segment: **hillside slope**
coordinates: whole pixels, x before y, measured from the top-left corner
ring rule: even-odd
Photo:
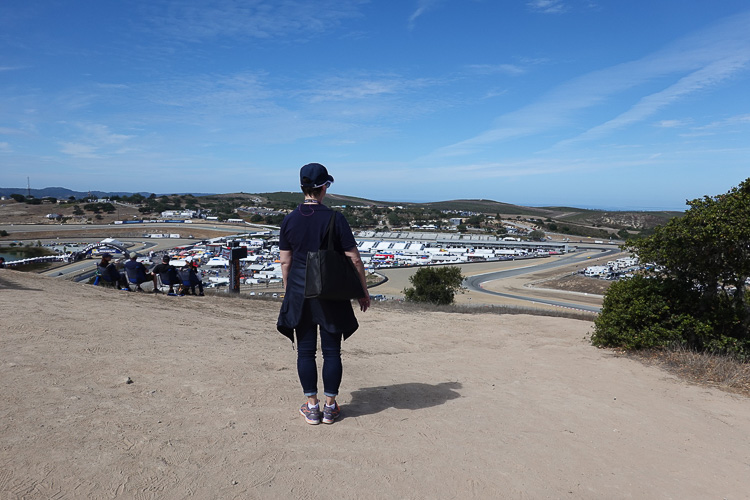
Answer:
[[[750,488],[747,451],[750,447],[750,407],[746,399],[681,382],[654,368],[591,347],[585,339],[589,322],[561,318],[437,312],[418,314],[398,308],[380,307],[359,315],[361,330],[344,343],[344,379],[340,396],[343,417],[332,426],[308,426],[297,413],[303,398],[295,375],[295,350],[274,328],[279,303],[216,297],[170,297],[122,292],[0,269],[0,306],[3,312],[0,345],[0,498],[330,498],[326,485],[334,485],[338,498],[400,498],[744,498]]]

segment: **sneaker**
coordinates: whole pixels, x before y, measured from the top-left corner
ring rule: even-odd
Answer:
[[[321,414],[319,408],[319,404],[317,407],[310,409],[307,403],[304,403],[300,409],[300,412],[305,419],[307,423],[312,425],[316,425],[320,423]]]
[[[333,409],[324,404],[323,407],[323,413],[322,422],[326,424],[332,424],[340,415],[341,410],[338,404],[335,401]]]

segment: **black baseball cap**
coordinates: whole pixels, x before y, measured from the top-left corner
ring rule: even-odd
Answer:
[[[318,163],[310,163],[303,166],[300,171],[300,181],[301,187],[306,187],[317,188],[329,183],[334,182],[334,178],[329,174],[325,166]]]

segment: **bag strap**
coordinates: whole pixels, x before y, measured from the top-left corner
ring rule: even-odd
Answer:
[[[334,239],[333,235],[334,231],[335,219],[336,211],[331,211],[333,212],[331,216],[329,224],[321,242],[320,249],[323,250],[334,250]]]

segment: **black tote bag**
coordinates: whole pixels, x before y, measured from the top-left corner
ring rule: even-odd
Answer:
[[[307,255],[306,266],[305,297],[329,300],[351,300],[365,297],[359,274],[351,260],[345,255],[334,250],[334,224],[336,212],[331,217],[328,228],[318,251],[309,251]]]

